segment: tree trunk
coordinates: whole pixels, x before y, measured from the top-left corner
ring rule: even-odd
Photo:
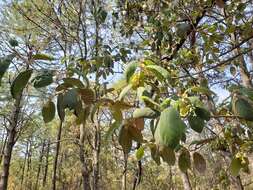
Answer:
[[[60,149],[60,144],[61,136],[63,121],[60,121],[60,125],[58,131],[56,146],[56,149],[54,163],[53,171],[52,186],[52,190],[56,190],[57,173],[58,158]]]
[[[39,179],[40,175],[41,167],[43,159],[45,145],[45,141],[44,139],[42,146],[39,158],[39,162],[38,169],[37,173],[35,186],[35,190],[37,190],[38,186]]]
[[[80,135],[79,139],[80,153],[79,151],[80,160],[82,164],[82,172],[81,170],[82,176],[83,190],[88,190],[92,189],[90,187],[90,177],[87,165],[85,158],[84,147],[84,124],[81,124],[80,127]]]
[[[5,137],[4,138],[4,133],[2,139],[4,139],[2,143],[0,157],[0,166],[2,164],[2,160],[4,155],[4,152],[8,137],[8,135],[7,133]]]
[[[120,189],[125,190],[127,189],[127,168],[128,162],[127,164],[128,156],[128,155],[124,153],[124,169],[122,179],[122,188]]]
[[[98,190],[99,188],[99,163],[100,149],[101,143],[100,141],[101,139],[99,127],[100,126],[96,127],[95,135],[94,140],[94,145],[93,162],[93,190]]]
[[[192,190],[192,189],[190,181],[187,170],[186,172],[182,172],[183,183],[184,189],[185,190]]]
[[[48,163],[50,148],[50,140],[48,140],[46,154],[45,168],[43,178],[43,187],[45,187],[47,180],[48,168],[48,164],[50,163]]]
[[[29,147],[29,142],[27,142],[26,147],[25,157],[24,160],[22,168],[21,183],[21,190],[23,185],[25,173],[26,163],[28,153]]]
[[[5,147],[4,155],[3,160],[3,167],[1,175],[0,184],[0,190],[7,190],[8,183],[9,171],[12,153],[15,142],[15,139],[17,131],[16,130],[20,112],[20,105],[22,97],[22,92],[17,98],[15,102],[13,111],[12,111],[10,127],[8,129],[7,143]]]

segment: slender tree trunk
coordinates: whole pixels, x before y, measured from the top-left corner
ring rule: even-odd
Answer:
[[[50,140],[48,140],[46,153],[46,157],[45,166],[43,178],[43,187],[45,187],[47,180],[48,171],[48,167],[49,161],[48,163],[50,148]]]
[[[84,124],[81,124],[80,127],[80,133],[79,142],[80,150],[79,154],[80,156],[80,160],[82,164],[82,176],[83,190],[88,190],[92,189],[90,187],[90,176],[87,165],[85,158],[84,147]]]
[[[9,171],[12,153],[15,142],[15,139],[17,131],[16,130],[20,112],[20,105],[22,97],[22,92],[17,98],[15,102],[13,111],[11,117],[11,123],[8,129],[7,143],[6,143],[3,160],[3,168],[1,173],[0,186],[0,190],[7,190],[8,183]]]
[[[182,172],[183,183],[184,189],[185,190],[192,190],[192,189],[189,177],[187,170],[186,172]]]
[[[3,133],[3,137],[2,138],[4,139],[2,143],[0,157],[0,166],[2,164],[2,160],[4,155],[4,152],[8,137],[8,132],[5,137]]]
[[[56,190],[57,173],[58,160],[60,148],[60,144],[61,136],[63,121],[60,121],[60,125],[58,131],[56,146],[55,156],[54,163],[53,171],[52,186],[52,190]]]
[[[27,142],[26,147],[26,149],[25,156],[22,168],[21,181],[21,190],[23,185],[24,180],[26,165],[27,158],[29,147],[29,142]]]
[[[41,167],[43,159],[45,145],[45,141],[44,139],[42,146],[39,158],[39,162],[38,169],[37,173],[35,186],[35,190],[37,190],[38,186],[39,179],[40,175]]]
[[[93,162],[93,190],[98,190],[99,188],[99,158],[100,154],[101,138],[99,127],[98,125],[96,128],[94,140],[94,145]]]

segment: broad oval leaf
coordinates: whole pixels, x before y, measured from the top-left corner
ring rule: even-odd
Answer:
[[[42,110],[42,114],[44,122],[47,123],[53,120],[55,116],[55,110],[56,112],[55,105],[52,101],[48,101],[43,107]]]
[[[178,160],[178,164],[179,168],[182,172],[186,172],[188,168],[189,170],[191,166],[191,163],[190,154],[188,150],[183,150],[179,156]]]
[[[243,167],[241,163],[240,159],[236,158],[233,158],[231,162],[230,167],[231,175],[234,176],[238,176],[241,168]]]
[[[124,154],[128,154],[130,152],[132,145],[132,140],[131,136],[128,131],[128,126],[126,125],[121,125],[119,131],[119,138],[118,136],[119,144],[122,146]]]
[[[73,78],[63,78],[64,83],[68,86],[76,87],[80,88],[84,88],[85,87],[83,83],[79,79]]]
[[[33,83],[35,88],[40,88],[45,87],[51,84],[52,82],[53,84],[53,75],[51,71],[44,71],[43,73],[39,74],[33,79]]]
[[[61,121],[64,121],[65,115],[65,110],[63,100],[63,94],[59,94],[57,98],[57,109],[58,115]]]
[[[12,83],[11,87],[11,91],[12,97],[16,99],[22,92],[25,87],[27,84],[31,76],[33,71],[31,70],[28,70],[24,71],[20,73],[19,74],[14,80]]]
[[[164,146],[159,146],[159,153],[162,158],[164,162],[166,162],[170,165],[174,165],[176,161],[176,158],[174,150],[168,147]]]
[[[202,155],[197,152],[194,152],[193,155],[193,161],[195,169],[200,173],[204,173],[206,169],[206,162]]]
[[[172,107],[166,109],[161,112],[160,121],[159,119],[158,125],[155,131],[154,137],[157,144],[167,146],[171,148],[171,149],[175,149],[178,146],[183,134],[185,131],[185,125],[183,121],[181,119],[179,114],[177,110]]]
[[[137,150],[135,154],[138,161],[141,160],[144,155],[144,147],[142,146],[140,146]]]

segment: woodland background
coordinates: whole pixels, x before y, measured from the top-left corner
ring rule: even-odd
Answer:
[[[253,189],[252,161],[253,141],[253,85],[252,81],[253,55],[253,0],[73,0],[1,0],[0,5],[0,138],[0,190],[78,190],[121,189],[144,190],[169,189],[173,190],[238,189]]]

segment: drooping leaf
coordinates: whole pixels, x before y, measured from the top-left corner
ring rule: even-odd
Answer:
[[[141,160],[144,155],[144,147],[142,146],[140,146],[137,150],[135,154],[138,161]]]
[[[56,108],[55,110],[55,105],[52,101],[48,101],[43,107],[42,110],[42,114],[44,122],[47,123],[53,120],[55,116],[55,112]]]
[[[57,109],[58,115],[61,121],[64,121],[65,115],[65,111],[64,104],[63,100],[64,102],[63,94],[59,94],[57,98]]]
[[[122,146],[123,150],[124,153],[127,154],[130,152],[132,145],[132,140],[131,136],[128,131],[128,126],[126,125],[122,125],[120,126],[119,135],[119,144]]]
[[[242,96],[235,94],[234,95],[232,98],[232,110],[234,113],[236,115],[243,118],[244,119],[249,121],[253,121],[253,101],[243,96]]]
[[[8,69],[12,60],[13,60],[14,56],[14,55],[11,54],[11,55],[6,56],[2,58],[0,58],[0,85],[1,87],[1,82],[3,77],[5,73]]]
[[[64,93],[63,98],[63,108],[66,109],[64,108],[69,108],[69,110],[71,110],[75,109],[76,105],[77,107],[78,101],[78,93],[77,89],[72,89],[68,90],[68,91]]]
[[[147,65],[145,68],[153,73],[158,79],[158,80],[163,81],[170,78],[170,75],[168,71],[162,67],[157,65]]]
[[[132,139],[137,142],[142,143],[143,141],[143,137],[141,131],[142,130],[140,130],[134,125],[129,125],[128,128],[128,132],[131,138]]]
[[[138,64],[136,63],[132,63],[128,65],[125,71],[125,76],[127,83],[129,83],[131,78],[134,74],[138,66]]]
[[[231,162],[230,167],[231,175],[234,176],[238,176],[241,168],[243,167],[241,163],[241,160],[237,158],[233,158]]]
[[[205,87],[199,86],[195,86],[190,88],[186,91],[189,91],[203,94],[210,95],[215,95],[215,93],[209,89]]]
[[[52,82],[53,84],[53,75],[51,71],[43,71],[43,72],[39,74],[32,80],[35,88],[40,88],[45,87],[51,84]]]
[[[79,89],[78,92],[80,93],[82,101],[86,104],[88,105],[94,103],[95,99],[95,94],[93,90],[88,88],[84,88],[86,89]]]
[[[11,87],[11,91],[12,97],[16,99],[21,94],[23,90],[26,86],[31,76],[33,71],[31,70],[28,70],[24,71],[20,73],[19,74],[14,80],[12,83]]]
[[[36,54],[31,57],[35,60],[40,60],[51,61],[56,59],[53,57],[53,56],[45,54],[39,54],[41,53],[37,54]]]
[[[193,160],[194,166],[197,171],[201,173],[204,173],[206,169],[206,162],[202,155],[197,152],[194,152],[193,155]]]
[[[119,100],[123,100],[123,99],[126,95],[132,88],[132,85],[131,84],[127,85],[126,87],[124,87],[119,96]]]
[[[174,149],[178,146],[184,132],[185,132],[185,128],[186,128],[184,123],[181,119],[179,114],[177,110],[172,107],[162,110],[159,122],[154,135],[156,143],[160,145],[168,146],[169,148]]]
[[[159,116],[159,112],[147,107],[143,108],[139,108],[135,109],[135,111],[133,113],[133,118],[148,118],[152,119],[157,117]]]
[[[179,168],[182,172],[186,172],[188,170],[186,169],[190,169],[191,165],[191,162],[190,155],[189,151],[185,150],[183,150],[179,156],[178,160],[178,164]]]
[[[63,80],[65,84],[67,84],[69,86],[81,88],[84,88],[85,87],[83,83],[78,79],[74,78],[64,78]]]
[[[192,114],[188,116],[188,121],[191,128],[195,131],[199,133],[201,133],[205,125],[205,123],[203,119],[199,117]]]
[[[176,160],[174,149],[173,151],[171,148],[164,146],[159,146],[159,151],[162,158],[164,162],[166,162],[170,165],[174,165]]]

